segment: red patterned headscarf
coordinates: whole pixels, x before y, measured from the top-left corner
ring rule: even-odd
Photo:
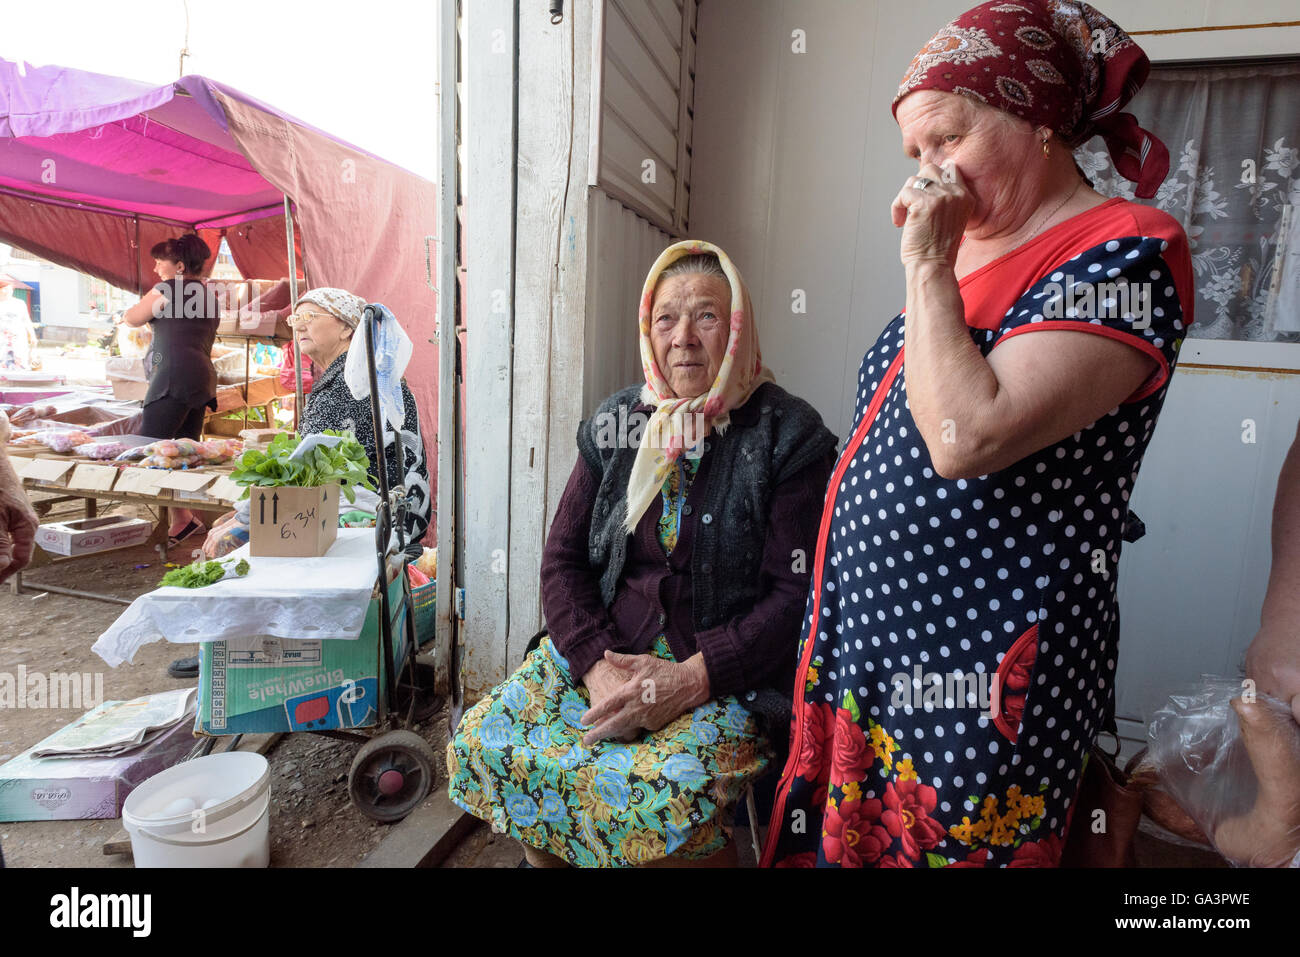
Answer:
[[[939,31],[914,58],[893,101],[893,112],[908,93],[929,89],[966,96],[1056,132],[1072,150],[1099,133],[1104,138],[1117,171],[1137,184],[1136,196],[1151,198],[1169,171],[1169,151],[1157,137],[1139,126],[1134,115],[1120,111],[1147,79],[1151,64],[1142,49],[1114,22],[1086,3],[1061,0],[992,0],[966,11]]]

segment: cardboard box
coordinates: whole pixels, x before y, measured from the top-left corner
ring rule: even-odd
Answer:
[[[165,477],[159,481],[159,489],[171,489],[174,500],[181,501],[206,502],[210,500],[204,489],[217,478],[217,473],[196,470],[179,469],[175,470],[167,470]]]
[[[118,476],[118,469],[111,465],[85,463],[76,465],[68,481],[68,488],[91,491],[107,491],[112,488]]]
[[[143,357],[114,356],[105,360],[105,373],[107,377],[131,381],[147,382],[149,377]]]
[[[109,379],[115,398],[125,400],[142,400],[146,397],[149,386],[147,382],[122,379],[110,376]]]
[[[108,409],[97,406],[80,406],[67,411],[50,415],[46,417],[48,421],[62,422],[74,426],[81,426],[100,425],[107,422],[117,421],[124,417],[121,411],[117,409]]]
[[[172,493],[171,489],[162,488],[160,484],[171,470],[135,467],[126,467],[121,469],[113,490],[122,493],[131,493],[163,499],[171,499]]]
[[[206,420],[203,429],[205,435],[235,438],[245,429],[245,422],[243,418],[234,419],[221,415],[214,414]]]
[[[340,485],[309,487],[284,486],[278,487],[251,487],[250,492],[250,555],[268,557],[317,557],[325,554],[337,537]]]
[[[191,722],[183,720],[134,754],[110,758],[34,758],[31,753],[45,745],[44,740],[0,767],[0,821],[75,820],[119,817],[123,803],[134,788],[152,776],[184,759],[195,746]],[[117,702],[105,702],[77,720],[77,724]]]
[[[276,436],[284,433],[289,430],[271,427],[252,427],[243,429],[237,434],[245,448],[252,448],[265,449]]]
[[[209,498],[218,501],[233,504],[242,498],[245,487],[235,483],[226,473],[218,476],[206,491]]]
[[[22,479],[45,485],[54,485],[62,487],[66,487],[68,477],[67,473],[75,466],[75,460],[69,459],[50,459],[37,457],[26,461],[18,473]]]
[[[288,639],[264,636],[200,643],[199,706],[195,724],[196,733],[211,735],[330,730],[366,727],[378,723],[379,699],[387,687],[380,664],[379,600],[370,601],[361,635],[355,640]],[[407,651],[403,615],[393,633],[395,674]],[[389,597],[394,606],[401,596],[401,582],[399,578],[389,585]]]
[[[122,516],[105,517],[44,524],[38,527],[35,542],[48,552],[68,556],[77,555],[142,544],[148,539],[153,529],[153,523],[147,519]]]
[[[280,384],[278,377],[260,376],[249,379],[246,398],[243,382],[237,385],[219,385],[216,397],[217,407],[215,411],[219,414],[239,410],[247,407],[262,406],[278,396],[287,394],[293,390],[285,390]]]

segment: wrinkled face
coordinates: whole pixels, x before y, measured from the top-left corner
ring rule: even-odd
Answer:
[[[317,304],[303,301],[295,310],[290,319],[301,352],[318,365],[327,365],[347,347],[351,339],[352,329],[336,317],[326,312]]]
[[[650,337],[655,360],[668,384],[678,398],[693,398],[707,392],[716,377],[726,352],[730,328],[729,320],[731,296],[728,282],[720,276],[698,274],[674,275],[660,282],[656,288],[651,315]]]
[[[183,271],[180,263],[162,259],[155,258],[155,271],[162,281],[169,281],[175,278],[178,273]]]
[[[899,103],[896,114],[900,128],[904,153],[918,162],[918,168],[928,163],[942,168],[950,161],[975,199],[975,206],[965,232],[975,237],[997,230],[1014,209],[1025,204],[1026,195],[1042,174],[1041,145],[1031,124],[989,108],[982,108],[963,96],[925,89],[908,95]],[[1036,156],[1039,167],[1027,169]]]

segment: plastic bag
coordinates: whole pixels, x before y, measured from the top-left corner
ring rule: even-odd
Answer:
[[[117,326],[116,337],[120,355],[126,358],[142,358],[148,353],[152,345],[153,335],[152,328],[148,325],[134,327],[124,324]]]
[[[292,394],[296,387],[292,345],[284,349],[278,372],[280,386]],[[314,365],[308,357],[304,355],[303,360],[302,382],[304,395],[310,393],[315,375]]]
[[[1148,732],[1150,744],[1146,761],[1158,776],[1161,789],[1168,793],[1212,841],[1217,851],[1236,866],[1300,866],[1300,728],[1289,704],[1261,694],[1252,702],[1242,702],[1243,681],[1204,675],[1201,684],[1185,694],[1175,694],[1153,715]]]
[[[53,451],[60,453],[66,453],[81,445],[88,444],[94,438],[80,430],[66,431],[48,430],[40,433],[39,440]]]
[[[141,466],[164,468],[187,468],[203,464],[210,465],[221,464],[242,453],[242,443],[234,439],[215,439],[203,442],[188,438],[162,440],[124,452],[116,458],[120,460],[142,459]]]
[[[56,414],[55,406],[47,404],[43,405],[28,405],[17,408],[9,417],[11,425],[20,425]]]
[[[91,443],[77,446],[75,450],[76,454],[94,459],[101,460],[113,459],[126,450],[126,446],[120,442],[103,442],[101,443]]]
[[[376,303],[377,308],[383,312],[383,319],[374,326],[374,361],[382,418],[395,430],[401,430],[405,419],[404,395],[402,389],[402,377],[413,353],[413,344],[388,308]],[[369,397],[369,379],[365,345],[364,325],[355,331],[348,349],[344,370],[345,381],[353,398],[359,400]]]

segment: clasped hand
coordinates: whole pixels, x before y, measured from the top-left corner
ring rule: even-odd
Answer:
[[[595,663],[582,679],[589,692],[592,707],[582,717],[582,723],[590,728],[583,737],[583,744],[589,747],[604,739],[632,740],[644,729],[654,731],[660,729],[685,712],[709,700],[708,678],[702,655],[697,654],[681,663],[644,654],[629,655],[606,651],[604,659]]]

